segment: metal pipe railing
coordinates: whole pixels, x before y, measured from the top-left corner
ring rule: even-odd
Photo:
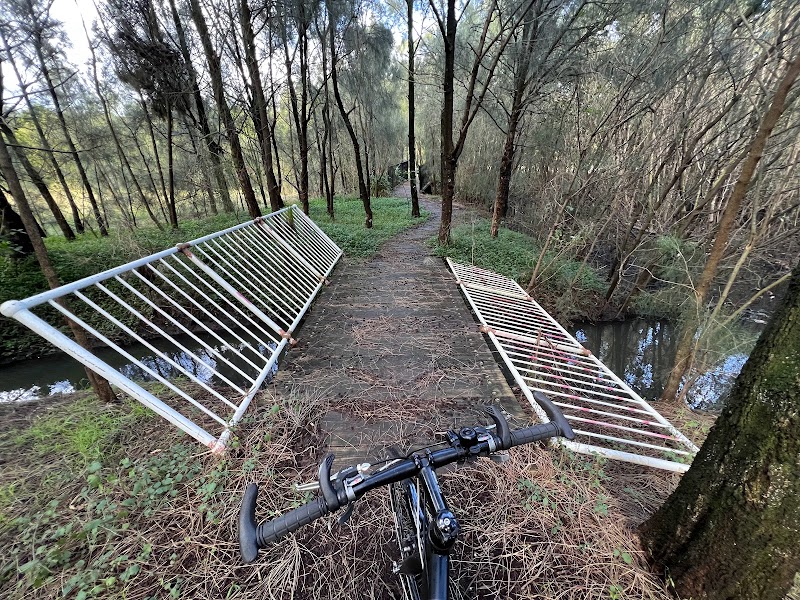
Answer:
[[[574,430],[578,438],[575,442],[559,441],[576,452],[601,455],[614,459],[680,472],[687,471],[688,465],[677,457],[691,457],[699,450],[696,446],[574,338],[514,281],[495,273],[447,259],[467,301],[481,325],[480,331],[488,337],[540,420],[545,422],[549,419],[533,398],[533,391],[541,391],[552,396],[555,403],[562,408],[567,419],[585,428]],[[664,445],[653,444],[647,440],[661,440]]]
[[[263,217],[214,233],[26,299],[7,301],[0,310],[29,328],[217,453],[223,451],[236,425],[290,343],[293,334],[343,253],[300,209],[289,207]],[[83,330],[97,347],[104,347],[137,368],[145,378],[163,385],[167,393],[159,399],[144,382],[133,381],[57,329],[60,323],[46,321],[61,314]],[[154,361],[135,356],[134,343],[154,357]],[[219,425],[222,432],[212,433],[203,421]],[[33,314],[41,307],[51,307],[54,313]]]

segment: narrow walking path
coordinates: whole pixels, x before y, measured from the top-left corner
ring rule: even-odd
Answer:
[[[298,334],[299,343],[288,355],[273,384],[273,392],[280,396],[304,394],[326,398],[329,410],[320,424],[330,450],[336,453],[340,465],[362,459],[382,457],[386,444],[408,445],[433,441],[434,433],[458,425],[474,424],[479,407],[494,401],[522,422],[531,414],[519,405],[478,329],[444,261],[432,255],[425,242],[438,231],[440,208],[437,201],[422,199],[423,204],[432,214],[427,222],[388,241],[370,261],[360,263],[344,257]],[[456,209],[456,219],[465,218],[462,210]]]

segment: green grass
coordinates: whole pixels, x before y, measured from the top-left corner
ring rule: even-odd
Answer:
[[[213,576],[231,579],[219,584],[226,589],[236,580],[232,527],[243,488],[254,479],[267,484],[279,467],[294,473],[296,460],[280,463],[278,458],[292,440],[308,443],[304,422],[290,426],[291,418],[306,409],[292,405],[269,405],[245,418],[237,428],[237,435],[223,458],[210,455],[205,448],[134,401],[105,406],[89,393],[54,401],[37,402],[24,408],[0,406],[0,513],[0,597],[7,598],[152,598],[202,597],[184,590],[187,575],[204,568],[196,563],[198,555],[218,566]],[[285,507],[297,494],[287,488],[286,494],[276,494],[277,506]],[[201,574],[195,587],[209,584]]]
[[[371,205],[374,216],[372,229],[364,228],[364,206],[358,198],[337,198],[335,206],[335,220],[331,220],[327,214],[324,200],[320,199],[312,200],[310,204],[310,215],[325,233],[339,245],[348,256],[359,258],[368,258],[375,254],[384,242],[408,228],[427,220],[429,213],[424,210],[422,217],[415,219],[410,216],[410,200],[401,198],[372,198]]]
[[[473,224],[461,225],[451,230],[451,243],[447,246],[438,246],[434,237],[429,242],[435,249],[438,256],[449,257],[458,262],[472,264],[504,275],[517,281],[526,289],[540,253],[540,246],[533,238],[524,234],[506,229],[501,229],[496,240],[490,236],[490,220],[478,220]],[[534,296],[560,315],[570,318],[581,312],[576,296],[592,297],[604,291],[606,285],[598,273],[589,264],[584,268],[574,287],[570,287],[581,264],[570,255],[559,255],[552,251],[545,254]]]

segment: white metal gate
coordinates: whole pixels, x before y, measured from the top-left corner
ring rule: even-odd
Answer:
[[[268,375],[277,368],[277,361],[312,302],[343,253],[302,211],[293,206],[23,300],[11,300],[0,305],[0,312],[19,321],[219,454],[223,451],[233,428]],[[90,353],[62,332],[63,315],[85,331],[96,350]],[[133,370],[138,377],[153,382],[143,387],[130,376]],[[128,363],[125,374],[108,363]],[[138,357],[130,344],[138,344]]]
[[[579,453],[599,454],[615,459],[684,473],[698,448],[572,336],[514,281],[498,274],[469,265],[460,264],[448,259],[448,263],[466,298],[481,324],[481,330],[493,343],[508,369],[540,418],[546,422],[547,416],[534,400],[532,391],[543,391],[564,413],[576,433],[576,441],[558,440],[564,445]]]

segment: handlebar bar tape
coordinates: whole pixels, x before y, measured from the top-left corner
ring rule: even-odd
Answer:
[[[258,492],[258,486],[252,483],[247,486],[240,511],[239,520],[239,531],[240,553],[244,563],[250,563],[255,561],[259,550],[323,516],[329,512],[323,498],[319,498],[307,504],[292,510],[272,520],[265,521],[257,525],[255,519],[255,508]]]

